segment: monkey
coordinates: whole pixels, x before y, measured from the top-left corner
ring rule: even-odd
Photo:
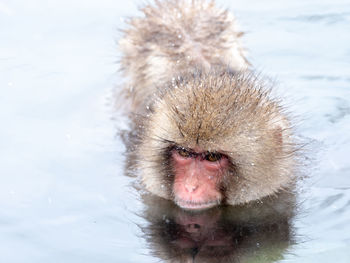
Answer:
[[[207,2],[203,0],[163,0],[147,5],[142,9],[144,16],[130,19],[128,28],[124,30],[124,36],[119,43],[122,52],[121,63],[121,70],[129,82],[121,92],[129,108],[132,123],[129,137],[125,139],[128,150],[128,168],[131,174],[139,177],[143,186],[151,193],[174,202],[183,209],[196,211],[208,209],[220,205],[242,205],[277,196],[282,192],[294,192],[297,164],[297,148],[294,140],[291,121],[279,100],[271,95],[271,87],[251,69],[240,42],[241,33],[238,29],[233,15],[226,11],[216,7],[214,2]]]

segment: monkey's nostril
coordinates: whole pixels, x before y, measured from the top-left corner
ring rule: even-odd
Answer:
[[[185,186],[186,190],[190,193],[194,192],[198,187],[198,185],[190,185],[186,184]]]

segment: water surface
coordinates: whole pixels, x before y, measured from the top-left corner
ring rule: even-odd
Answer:
[[[122,81],[116,73],[118,56],[115,40],[121,36],[117,29],[124,26],[123,18],[137,14],[138,1],[47,1],[1,0],[0,5],[0,115],[2,126],[0,130],[0,207],[0,253],[3,262],[159,262],[158,243],[163,241],[157,231],[171,231],[179,225],[183,235],[178,236],[170,235],[172,241],[181,239],[180,245],[203,242],[203,236],[212,235],[217,242],[214,247],[223,246],[223,251],[232,256],[232,235],[226,235],[232,230],[242,231],[245,251],[239,250],[236,255],[250,255],[249,262],[275,262],[350,262],[350,236],[350,164],[348,156],[350,149],[350,2],[345,0],[299,1],[218,1],[220,5],[234,11],[241,29],[246,32],[243,42],[249,53],[249,59],[254,66],[276,82],[276,92],[285,99],[285,104],[296,117],[298,135],[311,141],[309,157],[314,160],[307,170],[309,177],[300,184],[304,189],[298,197],[299,206],[296,217],[290,222],[279,221],[281,233],[255,224],[256,233],[250,228],[239,229],[232,217],[214,211],[210,221],[204,216],[187,217],[165,206],[164,217],[147,217],[147,207],[130,185],[131,180],[123,175],[124,147],[116,133],[122,122],[114,108],[113,89]],[[263,241],[269,250],[258,248]],[[186,225],[197,226],[193,229],[181,228]]]

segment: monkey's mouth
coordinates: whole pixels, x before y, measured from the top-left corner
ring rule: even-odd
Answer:
[[[189,201],[178,198],[175,201],[177,205],[184,209],[189,210],[202,210],[206,209],[211,208],[220,204],[220,202],[219,200],[215,200],[206,202],[201,202]]]

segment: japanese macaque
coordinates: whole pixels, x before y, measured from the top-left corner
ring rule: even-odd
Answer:
[[[163,0],[143,8],[144,16],[130,19],[129,26],[124,32],[124,38],[120,40],[120,47],[123,53],[121,60],[122,70],[130,85],[125,88],[122,93],[130,105],[133,124],[130,139],[127,143],[129,147],[129,169],[139,177],[147,190],[156,195],[173,201],[182,208],[190,210],[200,210],[223,204],[240,205],[276,195],[284,191],[291,191],[294,185],[296,164],[294,156],[295,150],[289,121],[278,101],[270,96],[270,88],[251,71],[240,43],[241,32],[237,30],[234,18],[231,14],[216,7],[213,2],[198,0]]]

